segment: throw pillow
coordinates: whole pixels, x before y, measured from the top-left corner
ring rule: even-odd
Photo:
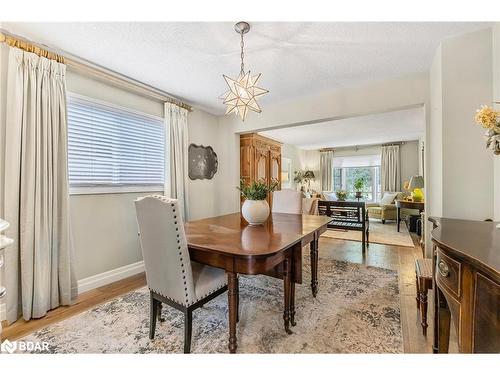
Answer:
[[[384,194],[381,200],[380,201],[380,206],[393,204],[395,199],[399,192],[384,192]]]
[[[323,192],[323,196],[325,197],[325,200],[329,201],[333,201],[337,200],[337,198],[334,192]]]

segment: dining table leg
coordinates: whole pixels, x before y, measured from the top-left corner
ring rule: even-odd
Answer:
[[[295,312],[296,314],[295,307],[295,283],[292,278],[291,284],[290,287],[290,323],[292,326],[296,326],[295,317]]]
[[[283,261],[284,271],[283,269],[284,292],[284,310],[283,315],[284,325],[285,331],[289,334],[294,333],[290,329],[290,318],[291,314],[290,310],[292,277],[291,268],[291,263],[288,257]]]
[[[237,346],[236,327],[237,322],[238,296],[238,284],[237,273],[233,272],[227,271],[228,287],[228,295],[229,335],[229,344],[228,346],[230,353],[236,353]]]
[[[396,214],[397,218],[397,232],[400,232],[400,222],[401,218],[400,217],[401,215],[401,211],[400,207],[397,207],[397,212],[396,210],[397,216]]]
[[[310,243],[310,252],[311,274],[311,288],[313,296],[314,297],[316,297],[318,290],[318,241],[319,240],[315,239]]]

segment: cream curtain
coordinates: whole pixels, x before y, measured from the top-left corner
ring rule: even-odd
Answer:
[[[328,151],[321,151],[320,156],[320,171],[321,191],[332,191],[333,187],[333,164],[334,152],[330,150]]]
[[[400,151],[400,145],[391,145],[389,146],[382,146],[381,159],[381,186],[382,192],[388,191],[393,192],[397,192],[401,191],[401,174]]]
[[[166,174],[164,191],[167,196],[178,199],[182,217],[184,220],[188,220],[188,147],[188,125],[187,123],[188,111],[172,103],[165,103],[165,133],[167,137],[165,146],[169,149],[165,152],[166,161],[165,170],[169,167],[169,176]]]
[[[65,65],[10,46],[8,69],[6,119],[4,210],[5,218],[11,225],[6,234],[16,241],[5,253],[5,276],[8,293],[6,298],[8,323],[13,323],[21,314],[27,320],[44,316],[47,311],[61,305],[70,305],[76,294],[76,283],[72,266],[73,254],[70,234],[67,159],[67,131]]]

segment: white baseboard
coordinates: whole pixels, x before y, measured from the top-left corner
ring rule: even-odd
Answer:
[[[144,272],[144,261],[140,261],[138,262],[124,266],[99,274],[80,280],[78,280],[78,293],[82,293],[126,278],[135,275],[139,273]]]
[[[78,293],[82,293],[126,278],[144,272],[144,261],[140,261],[135,263],[117,268],[112,270],[83,279],[77,281],[78,289]],[[0,322],[6,319],[6,307],[5,303],[0,303]]]

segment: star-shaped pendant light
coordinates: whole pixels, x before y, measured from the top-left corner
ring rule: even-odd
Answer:
[[[243,35],[250,30],[250,25],[245,22],[240,22],[235,25],[235,29],[241,36],[241,70],[238,78],[233,79],[223,74],[223,76],[229,88],[229,90],[220,97],[227,106],[226,115],[229,114],[234,113],[240,116],[243,122],[249,110],[259,113],[263,112],[257,102],[256,98],[269,92],[269,91],[259,87],[256,85],[261,75],[260,73],[252,76],[250,70],[245,74],[244,67],[244,46]]]

